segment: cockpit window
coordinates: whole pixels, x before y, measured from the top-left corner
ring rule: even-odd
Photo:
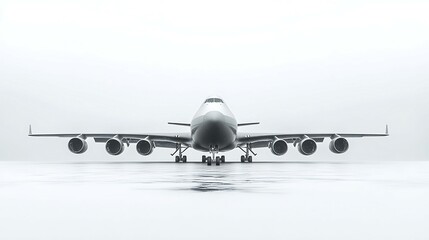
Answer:
[[[211,102],[223,103],[222,99],[218,98],[209,98],[204,102],[207,103],[213,103]]]

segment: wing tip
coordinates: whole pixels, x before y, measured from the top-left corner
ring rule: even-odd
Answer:
[[[30,123],[29,127],[29,131],[28,136],[31,136],[33,134],[32,131],[32,127]]]
[[[389,136],[389,131],[388,124],[386,124],[385,132],[386,136]]]

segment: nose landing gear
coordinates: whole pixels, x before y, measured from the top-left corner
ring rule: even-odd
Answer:
[[[211,166],[212,162],[213,162],[218,166],[222,163],[226,162],[225,161],[225,157],[224,155],[220,156],[216,156],[216,155],[219,151],[219,149],[218,145],[211,145],[209,149],[210,153],[211,153],[212,157],[208,156],[207,158],[204,154],[202,157],[202,162],[205,163],[207,162],[207,165],[210,166]]]

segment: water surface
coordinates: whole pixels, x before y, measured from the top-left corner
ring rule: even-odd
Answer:
[[[227,163],[220,166],[209,166],[199,163],[141,162],[62,162],[5,161],[0,162],[0,239],[245,239],[429,239],[429,162],[413,161],[391,162],[386,161],[374,162],[279,162]]]

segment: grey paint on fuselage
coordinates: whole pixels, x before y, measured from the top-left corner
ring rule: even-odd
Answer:
[[[234,149],[237,145],[236,141],[237,137],[237,122],[233,114],[225,103],[219,97],[211,97],[204,102],[196,113],[191,123],[192,147],[197,150],[204,151],[209,151],[211,147],[215,147],[220,151],[226,151]],[[212,99],[217,101],[209,101]]]

